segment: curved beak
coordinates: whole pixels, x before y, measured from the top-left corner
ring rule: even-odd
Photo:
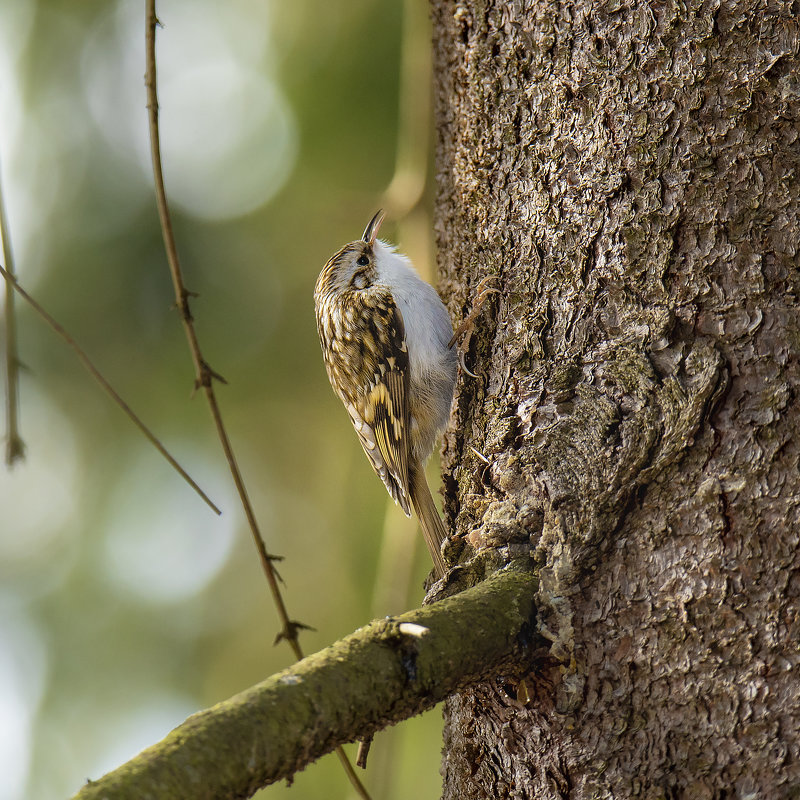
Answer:
[[[373,217],[368,224],[362,236],[362,240],[372,246],[374,243],[379,229],[385,216],[383,211],[381,208]]]

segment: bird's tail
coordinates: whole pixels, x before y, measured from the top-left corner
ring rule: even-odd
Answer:
[[[446,571],[445,563],[441,553],[441,544],[447,539],[447,533],[431,494],[423,467],[409,469],[409,480],[411,501],[420,522],[423,534],[433,562],[436,579],[443,577]]]

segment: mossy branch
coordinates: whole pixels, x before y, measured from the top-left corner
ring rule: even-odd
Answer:
[[[531,643],[535,611],[536,577],[509,567],[475,587],[402,616],[375,621],[338,642],[222,703],[192,716],[162,740],[106,776],[83,787],[73,800],[158,798],[164,800],[249,797],[261,787],[290,776],[319,757],[346,743],[418,714],[465,686],[487,679],[505,665],[518,662]]]

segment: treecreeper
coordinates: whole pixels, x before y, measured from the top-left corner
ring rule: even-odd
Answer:
[[[437,579],[443,577],[447,569],[440,549],[448,534],[432,498],[424,470],[437,438],[447,424],[454,390],[458,360],[450,317],[436,290],[419,276],[408,258],[376,236],[384,216],[380,210],[368,224],[361,239],[346,244],[331,257],[317,278],[314,294],[317,326],[327,373],[334,391],[342,401],[370,463],[392,497],[409,517],[412,506],[418,516]]]

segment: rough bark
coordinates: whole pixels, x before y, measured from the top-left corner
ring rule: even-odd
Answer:
[[[218,800],[250,797],[259,788],[291,775],[334,748],[426,710],[461,687],[493,677],[504,670],[518,679],[521,664],[529,664],[534,643],[536,579],[527,571],[512,567],[493,575],[469,591],[397,617],[377,621],[240,694],[189,718],[161,741],[98,780],[89,782],[75,795],[75,800],[148,800]]]
[[[446,503],[460,542],[450,553],[466,563],[530,551],[540,564],[539,630],[553,642],[523,705],[502,687],[485,684],[452,697],[445,708],[444,798],[780,798],[800,795],[800,630],[799,307],[800,177],[800,65],[797,2],[562,2],[433,0],[437,129],[438,239],[445,291],[456,319],[467,310],[479,279],[493,274],[498,288],[467,345],[466,362],[481,379],[462,376],[445,456]]]

